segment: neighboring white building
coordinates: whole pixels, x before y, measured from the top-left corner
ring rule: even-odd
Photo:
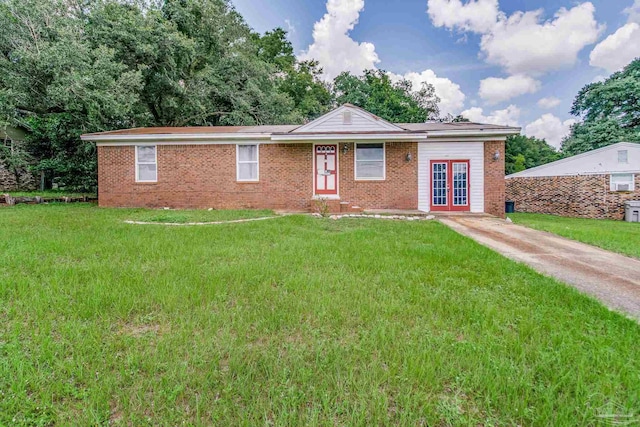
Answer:
[[[512,174],[506,178],[557,176],[592,174],[625,174],[640,173],[640,143],[622,142],[618,143],[536,167]]]
[[[515,202],[517,211],[553,214],[567,216],[619,219],[623,216],[625,200],[640,200],[640,143],[621,142],[585,153],[553,162],[506,176],[506,199]]]

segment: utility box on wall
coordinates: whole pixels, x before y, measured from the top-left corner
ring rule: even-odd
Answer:
[[[640,222],[640,201],[626,201],[625,204],[625,220],[628,222]]]

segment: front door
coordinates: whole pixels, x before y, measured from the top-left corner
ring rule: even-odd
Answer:
[[[470,211],[469,190],[469,160],[431,160],[431,211]]]
[[[338,190],[337,185],[338,181],[337,172],[337,145],[316,145],[314,149],[315,154],[314,157],[315,165],[314,169],[315,173],[315,195],[338,195]]]

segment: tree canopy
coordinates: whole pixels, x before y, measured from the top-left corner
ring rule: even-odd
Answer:
[[[411,82],[407,80],[402,80],[396,83],[392,82],[388,74],[381,70],[366,70],[362,76],[357,76],[347,73],[343,73],[336,77],[334,84],[334,93],[338,104],[350,103],[360,107],[388,121],[405,123],[422,122],[437,118],[439,113],[438,106],[439,100],[432,85],[425,84],[420,88],[413,88]]]
[[[545,141],[532,137],[528,137],[524,135],[511,135],[506,139],[505,156],[505,170],[506,174],[510,174],[551,162],[561,158],[562,154],[558,152]]]
[[[562,143],[562,152],[566,155],[574,155],[622,141],[640,141],[640,59],[636,59],[620,71],[613,74],[604,81],[589,84],[582,88],[574,100],[571,111],[573,115],[581,118],[583,122],[573,125],[570,136]]]

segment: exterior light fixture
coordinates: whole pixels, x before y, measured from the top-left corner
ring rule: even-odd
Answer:
[[[344,143],[342,149],[342,153],[343,155],[347,153],[348,151],[348,144]]]
[[[409,162],[412,160],[412,155],[411,153],[407,153],[406,156],[406,161]]]
[[[496,150],[496,151],[493,156],[493,160],[496,161],[498,161],[499,160],[501,155],[499,150]]]

